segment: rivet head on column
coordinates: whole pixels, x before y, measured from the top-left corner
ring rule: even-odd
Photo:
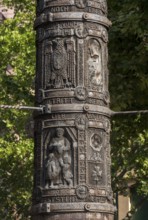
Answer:
[[[88,112],[89,110],[89,106],[88,105],[84,105],[83,109],[85,109],[83,110]]]
[[[91,207],[90,204],[85,204],[85,206],[84,207],[86,211],[90,211]]]
[[[88,19],[89,17],[88,13],[84,13],[83,17],[84,19]]]

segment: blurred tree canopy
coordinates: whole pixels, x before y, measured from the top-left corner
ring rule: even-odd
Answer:
[[[113,24],[109,34],[110,39],[109,50],[110,89],[111,95],[111,109],[116,111],[148,109],[148,74],[147,70],[148,44],[148,27],[147,23],[148,5],[148,0],[108,0],[109,16]],[[31,113],[13,110],[0,110],[0,172],[1,176],[0,183],[0,219],[8,220],[19,219],[27,220],[30,219],[28,212],[31,201],[33,166],[33,140],[30,138],[26,127],[30,121]],[[15,12],[14,18],[5,20],[0,26],[0,52],[1,56],[0,63],[0,83],[1,87],[0,94],[0,104],[10,104],[33,105],[34,101],[35,54],[35,34],[33,30],[33,24],[35,16],[35,1],[25,0],[2,0],[7,5],[14,8]],[[112,168],[113,186],[114,192],[128,193],[129,186],[134,186],[139,194],[146,196],[148,195],[147,179],[148,173],[148,114],[143,115],[115,116],[112,119],[112,133],[111,137],[112,151]],[[13,74],[8,76],[6,73],[6,68],[9,64],[13,69]]]
[[[108,0],[109,16],[112,22],[112,26],[109,33],[110,42],[109,43],[109,59],[110,83],[111,105],[111,109],[117,111],[148,109],[148,27],[147,23],[148,17],[148,0]],[[112,153],[111,151],[112,159],[112,175],[113,191],[121,193],[125,195],[129,194],[129,188],[134,189],[135,192],[142,195],[146,199],[148,195],[148,185],[147,181],[148,171],[148,114],[142,115],[119,115],[112,117],[112,130],[111,137]],[[134,211],[139,207],[133,207]]]
[[[148,5],[148,0],[118,0],[120,1],[112,0],[108,1],[109,11],[109,16],[112,21],[112,27],[109,32],[110,40],[109,46],[110,64],[109,62],[110,78],[111,108],[116,111],[148,109],[148,27],[147,23]],[[123,189],[127,187],[128,181],[135,180],[138,191],[144,194],[148,194],[148,190],[146,177],[148,174],[148,114],[144,115],[136,115],[116,116],[112,118],[112,126],[113,130],[112,135],[112,148],[113,170],[114,190],[122,190],[121,184],[123,185]]]
[[[11,220],[29,219],[29,207],[31,203],[31,197],[33,177],[33,140],[29,138],[28,129],[30,127],[29,122],[31,117],[31,113],[27,112],[12,110],[0,110],[0,219],[7,220]],[[33,105],[34,101],[34,88],[35,66],[35,34],[33,30],[33,25],[35,14],[35,1],[25,0],[5,0],[4,3],[14,8],[14,18],[4,20],[4,22],[0,24],[0,52],[1,56],[0,63],[0,104],[17,105]],[[10,75],[6,73],[7,66],[11,67],[10,70]]]

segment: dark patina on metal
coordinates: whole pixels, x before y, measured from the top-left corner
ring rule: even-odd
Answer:
[[[108,27],[112,24],[107,18],[107,5],[105,0],[37,0],[37,17],[35,23],[35,27],[37,34],[36,42],[37,50],[36,85],[36,105],[50,107],[41,113],[36,113],[35,118],[35,164],[34,187],[32,213],[32,220],[83,220],[87,219],[92,220],[113,220],[114,208],[112,198],[110,167],[111,162],[110,155],[110,117],[108,83],[108,50],[107,46],[108,40]]]

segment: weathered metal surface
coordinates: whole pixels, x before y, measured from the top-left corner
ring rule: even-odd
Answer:
[[[110,168],[111,161],[110,158],[110,114],[109,103],[108,80],[108,50],[107,46],[108,40],[108,34],[107,30],[111,23],[107,18],[107,5],[105,0],[37,0],[37,17],[35,23],[37,34],[36,42],[37,48],[36,89],[36,104],[45,106],[50,109],[35,115],[35,170],[33,199],[32,216],[32,220],[71,220],[87,219],[100,220],[113,220],[114,210],[112,199]]]

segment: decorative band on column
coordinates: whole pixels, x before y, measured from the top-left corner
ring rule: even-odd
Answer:
[[[65,21],[77,21],[86,22],[86,21],[90,22],[94,22],[100,24],[101,24],[107,27],[111,26],[111,22],[105,17],[103,16],[90,13],[78,12],[68,12],[64,13],[60,12],[61,13],[50,13],[44,14],[44,13],[39,16],[35,21],[35,28],[46,23],[58,22]]]
[[[34,214],[43,214],[58,212],[56,213],[73,212],[83,212],[87,211],[90,212],[94,212],[107,213],[113,214],[115,210],[113,206],[108,204],[96,203],[88,203],[82,202],[80,203],[64,203],[60,204],[56,203],[41,203],[33,207],[32,212]]]

